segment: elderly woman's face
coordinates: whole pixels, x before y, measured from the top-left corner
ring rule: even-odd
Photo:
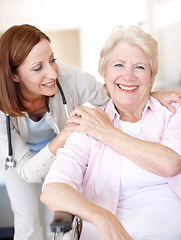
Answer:
[[[131,45],[126,42],[120,42],[113,48],[110,59],[107,64],[105,71],[104,79],[112,99],[118,111],[123,109],[136,111],[140,109],[143,109],[148,99],[150,90],[151,74],[151,70],[149,62],[147,57],[141,48],[137,46]]]

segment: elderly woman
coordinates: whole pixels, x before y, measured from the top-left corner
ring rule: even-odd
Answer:
[[[112,32],[101,52],[99,67],[99,72],[103,76],[111,97],[111,101],[102,109],[89,109],[81,107],[75,109],[70,121],[74,121],[78,131],[85,133],[75,132],[69,136],[63,149],[58,150],[56,160],[53,164],[46,178],[41,200],[53,211],[64,211],[77,215],[84,220],[84,225],[81,239],[123,240],[154,240],[181,240],[181,155],[181,149],[180,145],[181,139],[181,108],[179,104],[173,103],[176,113],[174,114],[164,107],[154,98],[149,96],[158,70],[158,55],[157,42],[148,34],[135,25],[125,29],[121,26]],[[91,119],[87,125],[87,118]]]

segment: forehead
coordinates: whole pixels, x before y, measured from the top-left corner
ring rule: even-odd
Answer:
[[[36,64],[43,63],[45,61],[49,61],[49,60],[52,55],[52,50],[51,45],[49,41],[45,39],[41,39],[32,49],[23,62],[18,68],[19,71],[25,68],[30,68],[34,65]]]
[[[139,46],[131,44],[127,42],[123,41],[117,43],[113,48],[110,55],[110,59],[115,60],[119,60],[128,61],[130,60],[135,62],[139,61],[148,62],[148,58],[143,50]]]
[[[40,42],[35,45],[25,59],[18,68],[19,71],[23,69],[25,68],[23,67],[27,67],[29,68],[36,64],[43,63],[45,61],[49,61],[53,53],[52,52],[51,44],[50,44],[48,40],[44,39],[43,38]]]
[[[40,55],[40,56],[42,55],[51,54],[52,52],[51,46],[48,40],[44,39],[41,40],[35,45],[30,52],[27,57],[35,57]]]

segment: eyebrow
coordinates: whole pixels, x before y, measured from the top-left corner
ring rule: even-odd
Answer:
[[[147,65],[145,66],[149,65],[149,61],[148,63],[144,62],[137,62],[132,65],[137,65],[142,64]],[[117,62],[121,62],[125,64],[126,62],[123,60],[119,60],[121,59],[117,60],[115,60],[111,63],[115,64],[113,63]]]
[[[50,56],[50,59],[53,55],[54,57],[54,52],[52,52]]]
[[[41,61],[36,61],[38,62],[34,62],[31,66],[32,67],[37,64],[41,64],[43,62]]]
[[[135,65],[142,65],[149,66],[149,62],[147,63],[143,62],[139,62],[134,64]]]
[[[35,62],[30,66],[33,67],[33,65],[40,64],[42,63],[42,61],[39,61]],[[54,56],[54,52],[52,52],[49,58],[50,59],[52,59],[50,58]]]
[[[120,59],[118,60],[114,60],[113,63],[116,62],[121,62],[125,63],[125,61]]]

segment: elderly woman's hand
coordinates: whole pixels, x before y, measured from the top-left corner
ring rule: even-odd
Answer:
[[[181,104],[181,91],[154,91],[156,92],[152,92],[150,95],[158,100],[163,106],[167,107],[170,111],[174,113],[176,112],[175,108],[171,105],[171,102],[179,102],[177,103]]]
[[[94,219],[94,224],[97,228],[100,234],[101,238],[101,240],[113,240],[111,239],[118,240],[133,240],[125,230],[119,220],[109,211],[105,209],[97,207],[99,210],[96,215],[98,216],[95,218]]]
[[[109,134],[113,134],[115,130],[115,128],[110,120],[108,116],[102,109],[98,108],[91,108],[83,106],[80,106],[75,108],[71,114],[66,126],[70,131],[74,130],[75,131],[79,131],[89,135],[101,141],[103,141],[105,135]]]

